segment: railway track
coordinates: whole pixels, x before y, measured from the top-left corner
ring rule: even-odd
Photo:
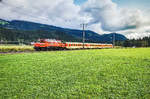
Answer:
[[[84,50],[93,50],[91,49],[87,48],[89,49],[86,48],[84,49],[69,49],[59,50],[61,49],[57,50],[48,50],[44,51],[46,50],[42,51],[43,50],[39,51],[34,50],[36,51],[17,51],[19,52],[15,51],[14,53],[14,51],[10,52],[0,52],[0,54],[14,54],[27,53],[35,53],[40,52],[38,53],[43,52],[50,52],[63,51],[71,51]],[[100,48],[95,48],[95,51],[97,49],[98,50]]]

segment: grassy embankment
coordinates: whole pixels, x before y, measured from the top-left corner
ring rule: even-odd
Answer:
[[[23,45],[25,46],[21,46],[17,45],[19,46],[15,45],[0,45],[0,52],[6,53],[9,52],[21,52],[34,51],[33,46],[29,46]]]
[[[91,50],[65,51],[45,52],[32,53],[12,54],[4,54],[0,55],[0,98],[5,99],[9,98],[14,99],[65,99],[97,99],[150,99],[150,48],[136,48],[134,49],[113,49]]]

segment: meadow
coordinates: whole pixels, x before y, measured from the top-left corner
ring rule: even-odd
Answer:
[[[34,51],[33,46],[21,45],[0,45],[0,53],[4,53],[15,52],[21,52]]]
[[[126,49],[106,49],[86,50],[64,51],[39,52],[30,53],[10,54],[0,54],[0,99],[150,99],[150,48],[128,48]]]

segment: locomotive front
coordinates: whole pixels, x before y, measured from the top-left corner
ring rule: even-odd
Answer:
[[[48,39],[40,39],[39,41],[41,42],[34,43],[34,48],[36,51],[40,51],[53,50],[65,49],[65,44],[60,41],[62,40]]]

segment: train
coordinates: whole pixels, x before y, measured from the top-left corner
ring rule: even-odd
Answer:
[[[60,40],[52,39],[40,39],[39,42],[34,43],[34,49],[37,51],[41,51],[56,50],[63,50],[67,49],[65,50],[69,49],[67,50],[72,49],[70,50],[77,49],[96,49],[109,48],[113,48],[113,45],[111,44],[94,43],[88,43],[74,42],[65,42]]]

